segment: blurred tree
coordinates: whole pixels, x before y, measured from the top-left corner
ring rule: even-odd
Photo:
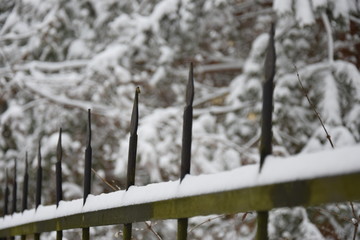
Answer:
[[[332,0],[263,0],[259,1],[239,0],[159,0],[153,1],[79,0],[2,0],[0,8],[0,169],[10,168],[12,157],[23,158],[27,149],[30,159],[35,159],[38,139],[42,139],[45,177],[53,182],[57,130],[63,128],[63,145],[64,199],[81,198],[84,147],[86,140],[86,110],[91,107],[93,114],[93,166],[98,173],[111,183],[124,187],[129,124],[135,86],[143,88],[140,98],[140,115],[137,184],[177,179],[179,174],[182,112],[189,61],[195,62],[195,84],[192,173],[196,174],[222,171],[258,162],[258,146],[261,103],[261,85],[263,78],[263,64],[270,23],[276,18],[276,47],[278,55],[275,92],[274,121],[274,155],[288,155],[330,148],[324,132],[304,96],[297,79],[294,64],[298,69],[303,83],[310,97],[323,118],[336,147],[357,143],[360,139],[360,115],[359,2],[355,0],[338,1]],[[338,239],[333,235],[326,234],[320,227],[326,225],[334,231],[348,231],[350,223],[339,220],[333,221],[334,215],[308,213],[300,208],[292,210],[273,211],[270,217],[272,239],[303,239],[320,234],[331,239]],[[240,237],[251,239],[254,232],[254,215],[242,221],[235,215],[218,219],[191,232],[192,239],[233,239]],[[173,223],[165,221],[153,227],[166,239],[170,239],[174,231]],[[294,226],[301,222],[301,227],[286,233],[279,219],[287,219],[288,214],[292,216]],[[94,194],[110,190],[101,181],[94,177]],[[45,204],[54,203],[54,189],[49,185],[45,191]],[[156,238],[151,232],[137,231],[136,235],[148,239]],[[195,225],[205,218],[190,219],[190,224]],[[330,205],[327,212],[339,212]],[[104,229],[96,228],[98,235],[104,234]],[[5,173],[1,170],[0,179],[3,183]],[[23,171],[21,163],[18,171]]]

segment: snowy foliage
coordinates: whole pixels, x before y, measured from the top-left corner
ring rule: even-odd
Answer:
[[[195,90],[192,159],[191,174],[212,173],[258,162],[258,149],[264,60],[270,22],[276,17],[276,40],[277,62],[274,96],[274,154],[283,156],[329,149],[330,145],[318,120],[300,88],[294,66],[295,64],[308,95],[319,112],[336,147],[360,143],[360,60],[359,56],[360,2],[355,0],[277,0],[272,1],[174,0],[141,1],[91,0],[25,0],[21,1],[3,0],[0,6],[0,140],[0,183],[4,182],[6,168],[10,170],[13,166],[13,159],[18,158],[19,182],[24,168],[23,159],[27,150],[31,161],[30,178],[35,179],[37,144],[41,140],[44,168],[44,177],[53,182],[57,130],[63,127],[63,147],[64,195],[68,200],[81,197],[84,150],[86,139],[86,110],[91,107],[93,114],[93,168],[103,174],[107,181],[122,188],[125,184],[129,124],[135,86],[141,86],[137,175],[136,185],[179,178],[182,114],[189,61],[195,62]],[[326,212],[315,216],[301,208],[281,211],[275,210],[270,214],[272,237],[307,239],[321,235],[325,238],[337,239],[320,228],[324,225],[329,226],[335,231],[351,231],[352,224],[345,222]],[[243,221],[236,215],[218,219],[192,231],[192,239],[233,239],[239,236],[250,239],[254,233],[254,214]],[[155,227],[165,239],[170,239],[175,230],[173,222],[158,222]],[[288,219],[287,214],[293,217],[293,227],[300,223],[299,228],[286,232],[278,219]],[[103,182],[94,176],[93,194],[110,191]],[[45,204],[54,203],[53,184],[49,184],[44,191]],[[155,238],[150,231],[136,231],[136,236],[148,239]],[[350,216],[349,209],[339,211],[328,206],[333,211]],[[189,221],[194,226],[205,219],[200,217]],[[101,235],[104,231],[97,227],[93,233]],[[35,196],[30,196],[31,205]]]

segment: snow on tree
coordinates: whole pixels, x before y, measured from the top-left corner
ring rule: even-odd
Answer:
[[[16,1],[4,0],[0,6],[0,169],[12,168],[13,158],[17,156],[19,172],[24,171],[21,162],[28,150],[30,160],[36,158],[37,141],[42,140],[45,178],[53,181],[57,132],[63,127],[63,145],[64,199],[81,198],[84,147],[86,142],[86,110],[92,108],[94,169],[109,182],[123,188],[125,184],[129,124],[135,86],[140,86],[143,92],[139,97],[140,117],[136,184],[178,179],[179,174],[181,142],[182,113],[189,62],[195,62],[195,90],[192,159],[191,174],[212,173],[259,162],[258,148],[263,76],[263,66],[270,22],[276,18],[276,39],[277,63],[274,98],[274,155],[289,155],[331,148],[320,124],[299,86],[294,66],[296,66],[308,95],[321,115],[336,147],[353,144],[360,141],[360,111],[359,2],[354,0],[339,1],[331,0],[277,0],[273,1],[171,0],[145,1],[47,0],[43,1],[31,0]],[[301,239],[321,236],[333,239],[351,236],[352,224],[337,218],[332,212],[350,214],[344,203],[339,211],[332,205],[326,206],[326,211],[302,208],[275,210],[270,215],[270,232],[273,239],[294,237]],[[219,218],[190,232],[192,239],[232,239],[240,237],[251,239],[254,233],[254,214],[248,214],[243,222],[238,214]],[[173,221],[162,221],[153,227],[166,239],[170,239],[175,230]],[[111,190],[95,176],[93,194]],[[44,192],[45,204],[54,203],[54,190],[50,184]],[[292,227],[285,231],[281,221],[288,221],[287,214],[293,217]],[[147,231],[135,231],[136,235],[149,239],[156,237]],[[189,220],[192,227],[208,218],[198,217]],[[36,162],[32,160],[30,176],[34,178]],[[320,227],[327,225],[335,233],[329,234]],[[104,234],[104,228],[95,228],[95,234]],[[1,183],[5,176],[5,171],[0,171]]]

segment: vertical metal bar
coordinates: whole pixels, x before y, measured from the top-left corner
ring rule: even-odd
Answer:
[[[56,203],[57,207],[59,206],[59,202],[63,199],[62,188],[62,170],[61,166],[62,158],[62,144],[61,142],[62,128],[60,128],[59,133],[59,135],[57,147],[57,153],[56,172]],[[62,229],[56,232],[56,238],[57,240],[61,240],[63,235]]]
[[[12,214],[16,212],[17,204],[17,160],[15,157],[14,161],[13,178],[13,183],[12,200],[12,210],[11,212]]]
[[[261,171],[265,161],[266,156],[270,155],[272,152],[272,122],[273,100],[273,90],[274,86],[273,81],[275,73],[276,56],[274,40],[275,27],[272,23],[271,28],[266,57],[264,66],[264,70],[265,80],[263,86],[263,96],[262,119],[262,132],[260,142],[260,166],[259,171]],[[258,225],[256,237],[257,240],[263,240],[268,239],[267,225],[268,225],[268,211],[258,211],[257,214],[257,219]]]
[[[25,168],[23,180],[23,184],[22,201],[22,211],[26,210],[28,207],[28,183],[29,179],[28,172],[28,155],[26,151],[25,156]]]
[[[10,193],[8,185],[8,172],[6,168],[5,170],[6,180],[4,192],[4,201],[3,216],[7,215],[8,213],[8,202]],[[5,240],[7,239],[5,236],[4,238],[0,238],[0,240]]]
[[[138,96],[140,92],[140,88],[138,86],[135,91],[135,94],[133,106],[131,118],[130,129],[129,147],[128,158],[127,176],[126,189],[128,191],[129,187],[135,184],[136,159],[137,149],[137,140],[138,116]],[[123,239],[126,240],[130,240],[132,236],[132,223],[126,223],[128,224],[124,224],[123,233]]]
[[[84,187],[83,204],[85,204],[88,195],[90,194],[91,190],[91,178],[92,158],[91,137],[91,111],[92,110],[88,109],[88,118],[87,139],[87,144],[85,152],[85,157],[84,178]],[[85,240],[91,239],[90,238],[89,228],[83,228],[82,233],[82,239]]]
[[[28,171],[28,155],[26,151],[25,156],[25,168],[23,180],[23,184],[22,201],[22,212],[26,210],[28,206],[27,207],[28,203],[27,201],[28,197],[28,178],[29,180]],[[22,235],[21,238],[23,240],[27,239],[26,238],[26,235]]]
[[[13,177],[13,181],[12,198],[12,207],[11,212],[13,215],[16,211],[17,205],[17,160],[15,157],[14,162]],[[15,238],[15,236],[13,236],[9,238],[12,240],[16,239]]]
[[[36,210],[41,203],[42,184],[42,177],[41,154],[41,139],[39,140],[38,151],[38,165],[37,172],[36,187],[36,191],[35,206]],[[34,235],[34,239],[37,240],[41,239],[40,238],[40,233],[35,233]]]
[[[184,109],[183,120],[183,131],[182,144],[181,163],[181,167],[180,182],[184,179],[185,175],[190,173],[191,161],[191,155],[192,133],[193,109],[194,90],[193,69],[193,63],[191,63],[190,66],[188,82],[186,90],[186,105]],[[183,218],[178,220],[178,224],[177,239],[180,240],[187,240],[187,236],[188,218]]]

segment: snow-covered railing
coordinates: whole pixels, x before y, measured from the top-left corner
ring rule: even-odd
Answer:
[[[285,158],[269,156],[266,161],[260,174],[258,165],[245,166],[231,171],[214,174],[195,176],[188,175],[181,181],[166,182],[153,184],[145,186],[132,186],[126,191],[121,191],[95,196],[89,195],[84,206],[83,199],[71,201],[61,201],[58,205],[40,206],[36,209],[26,210],[22,213],[17,213],[0,218],[0,237],[9,236],[87,227],[166,219],[188,218],[194,216],[252,211],[262,211],[280,207],[309,206],[330,203],[356,200],[360,199],[360,192],[356,183],[360,181],[360,145]]]

